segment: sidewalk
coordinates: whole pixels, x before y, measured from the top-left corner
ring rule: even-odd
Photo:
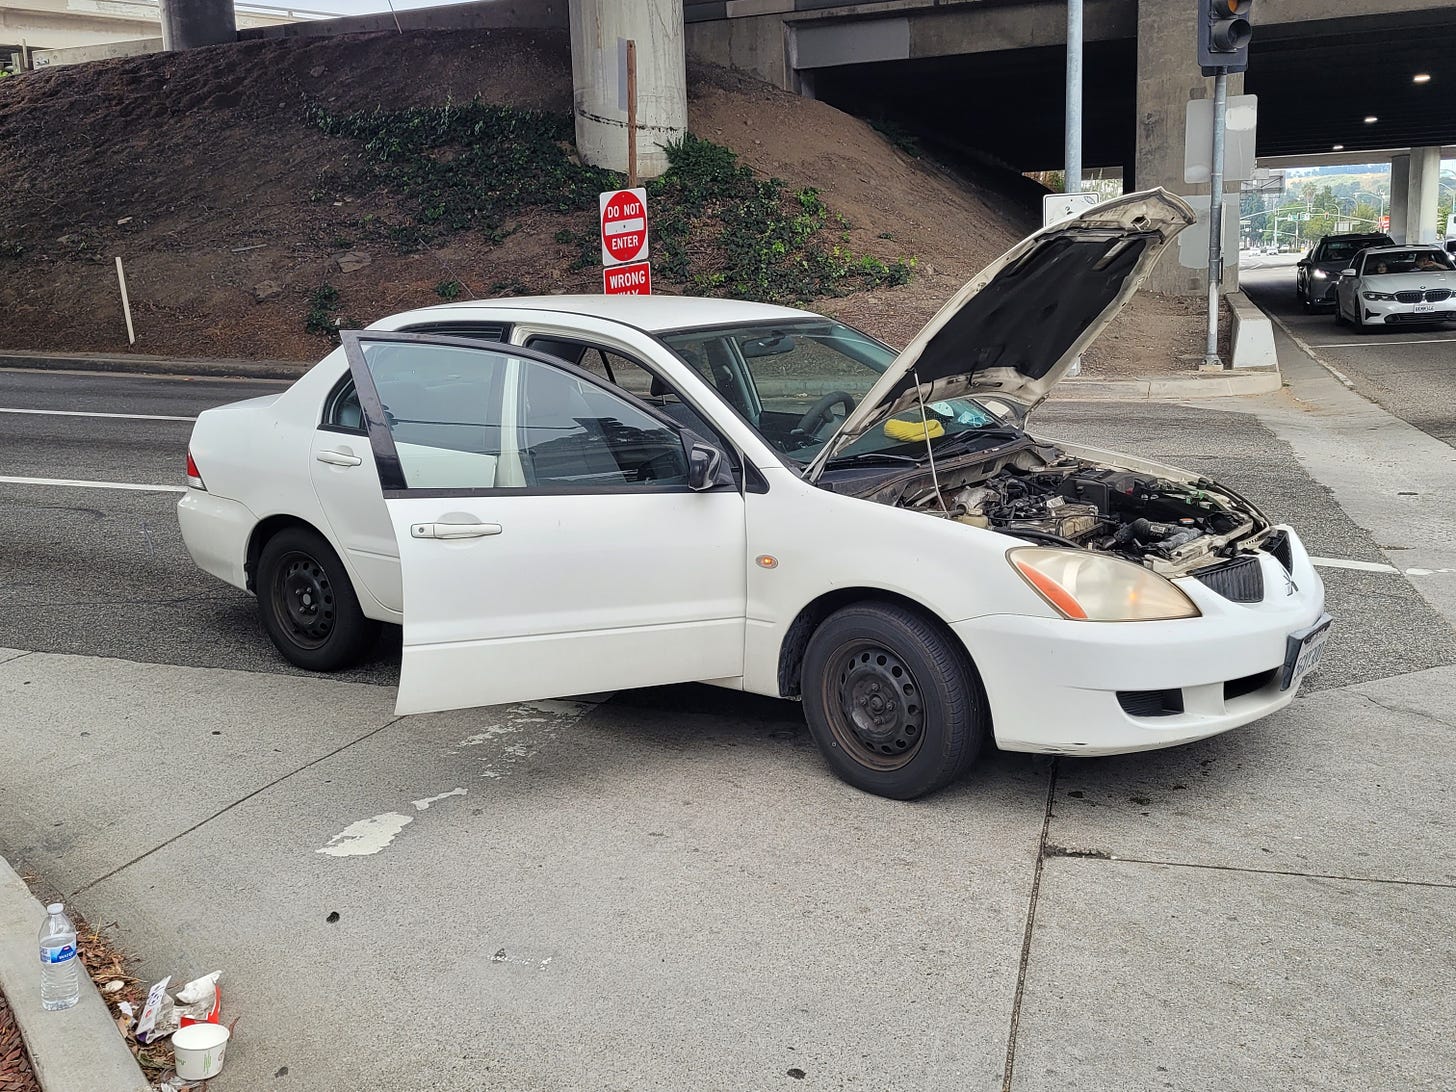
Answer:
[[[577,707],[548,703],[395,720],[389,689],[305,678],[34,653],[0,663],[0,740],[44,769],[72,755],[63,787],[22,769],[8,786],[19,821],[0,831],[3,846],[118,926],[155,971],[223,970],[224,1018],[242,1018],[214,1092],[268,1088],[279,1075],[316,1092],[425,1083],[443,1092],[489,1089],[770,1088],[804,1074],[804,1087],[1041,1092],[1119,1088],[1441,1088],[1455,1066],[1456,958],[1447,942],[1456,900],[1456,839],[1441,770],[1451,741],[1454,667],[1318,691],[1264,724],[1178,750],[1087,762],[990,753],[967,782],[920,804],[898,804],[851,791],[823,773],[793,710],[712,690],[711,705]]]

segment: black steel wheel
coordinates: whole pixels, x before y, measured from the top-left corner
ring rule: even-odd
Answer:
[[[261,620],[272,641],[288,661],[311,671],[333,671],[356,663],[374,645],[380,624],[364,616],[346,571],[327,541],[311,529],[296,526],[285,528],[269,539],[260,552],[255,581]]]
[[[941,626],[911,610],[892,603],[864,603],[842,609],[822,622],[806,648],[801,686],[807,722],[824,757],[839,777],[865,791],[897,799],[911,799],[942,788],[965,773],[976,757],[990,724],[989,712],[980,679],[960,643]]]

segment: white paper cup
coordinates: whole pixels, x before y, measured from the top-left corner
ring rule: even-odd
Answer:
[[[230,1035],[229,1029],[219,1024],[197,1023],[179,1029],[172,1036],[177,1077],[187,1081],[205,1080],[215,1076],[223,1066],[226,1045]]]

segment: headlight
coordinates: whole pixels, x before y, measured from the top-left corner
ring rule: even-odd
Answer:
[[[1197,617],[1201,612],[1181,590],[1165,578],[1135,563],[1079,550],[1021,546],[1008,551],[1008,560],[1041,597],[1068,619],[1111,622],[1116,621],[1161,620]]]
[[[1327,279],[1330,275],[1326,270],[1316,269],[1312,272],[1315,279]]]
[[[1367,290],[1362,292],[1363,297],[1367,300],[1372,301],[1393,301],[1397,298],[1394,294]]]

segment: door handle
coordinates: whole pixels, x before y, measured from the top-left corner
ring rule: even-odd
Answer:
[[[360,457],[342,452],[331,450],[323,450],[316,453],[316,460],[323,463],[344,467],[360,466],[363,461]]]
[[[411,538],[445,540],[474,538],[498,535],[504,531],[500,524],[490,523],[420,523],[410,525]]]

